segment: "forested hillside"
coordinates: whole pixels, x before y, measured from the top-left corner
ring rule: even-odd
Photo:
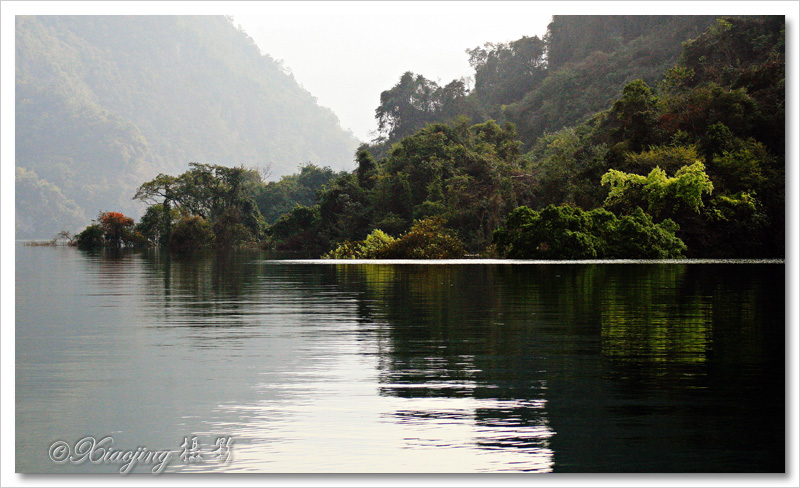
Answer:
[[[526,37],[507,43],[488,42],[465,52],[474,71],[472,80],[454,80],[443,87],[419,74],[405,73],[395,86],[383,92],[376,114],[380,136],[370,148],[375,155],[383,155],[392,143],[432,122],[447,122],[459,115],[466,115],[474,124],[492,119],[502,123],[509,121],[515,124],[524,148],[529,149],[542,133],[574,124],[611,104],[625,84],[638,78],[653,84],[677,61],[684,41],[696,37],[714,22],[714,16],[557,16],[553,19],[544,38]]]
[[[16,19],[16,220],[18,237],[49,237],[61,230],[78,230],[102,210],[115,209],[138,216],[142,207],[130,199],[140,183],[161,173],[182,172],[191,161],[270,168],[273,176],[287,175],[306,162],[338,169],[352,169],[357,139],[341,129],[333,112],[318,106],[314,97],[299,86],[278,61],[260,53],[253,41],[223,17],[121,16],[23,16]]]
[[[489,45],[467,51],[476,70],[473,90],[462,79],[441,86],[413,73],[405,73],[397,85],[383,93],[375,115],[382,137],[358,148],[353,172],[306,163],[298,173],[267,184],[254,169],[196,162],[181,174],[163,174],[140,185],[134,198],[150,205],[138,225],[121,213],[107,212],[77,238],[80,247],[159,245],[182,251],[209,246],[255,245],[331,258],[449,258],[467,254],[525,259],[780,258],[785,255],[785,24],[781,15],[709,18],[555,18],[544,40],[529,36],[505,45]],[[76,213],[59,188],[40,184],[38,194],[54,200],[68,217]],[[107,114],[91,119],[134,135],[136,128]],[[139,171],[136,145],[130,145],[130,172]],[[18,179],[32,187],[38,175],[18,170]]]
[[[705,19],[665,19],[687,29],[664,30],[650,18],[636,18],[630,35],[655,30],[665,37],[605,38],[597,35],[606,18],[596,20],[580,29],[582,18],[554,19],[546,40],[524,38],[507,45],[471,52],[477,67],[475,89],[469,93],[461,80],[442,86],[408,72],[395,87],[385,92],[375,113],[384,138],[360,149],[357,170],[326,185],[313,206],[297,207],[268,230],[277,247],[330,250],[333,257],[396,257],[394,238],[413,239],[434,258],[458,253],[450,238],[455,238],[469,251],[518,258],[575,258],[780,257],[784,256],[785,156],[785,33],[783,16],[718,18],[698,35],[678,41],[677,33],[691,31]],[[494,104],[501,108],[501,123],[483,119]],[[547,68],[548,51],[553,49],[555,66]],[[643,46],[672,46],[660,53]],[[519,127],[511,123],[510,112],[521,118]],[[527,94],[511,92],[528,82]],[[561,114],[560,123],[541,114]],[[492,78],[480,74],[491,65]],[[523,96],[516,105],[501,105]],[[572,21],[572,30],[558,31]]]

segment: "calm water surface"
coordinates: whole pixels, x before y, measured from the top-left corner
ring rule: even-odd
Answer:
[[[16,246],[16,472],[119,472],[122,462],[59,462],[51,447],[59,440],[74,452],[80,439],[111,437],[110,451],[172,451],[165,471],[310,472],[783,472],[785,428],[784,264],[329,264],[270,261],[264,254],[245,252],[178,257],[150,252],[88,254],[71,248],[24,247]],[[141,462],[133,472],[147,472],[154,465]],[[230,438],[230,448],[215,445]]]

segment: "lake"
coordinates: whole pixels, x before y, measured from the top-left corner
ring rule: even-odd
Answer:
[[[178,256],[154,251],[86,253],[69,247],[29,247],[16,243],[16,471],[24,473],[213,472],[311,473],[626,472],[783,472],[785,468],[785,264],[758,262],[592,263],[518,263],[491,261],[416,263],[367,263],[271,260],[266,253],[245,251]]]

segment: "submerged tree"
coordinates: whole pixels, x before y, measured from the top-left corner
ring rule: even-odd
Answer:
[[[160,174],[155,179],[141,185],[133,198],[152,204],[147,214],[147,228],[151,231],[150,238],[157,233],[160,244],[171,244],[172,226],[177,216],[186,217],[197,216],[212,227],[215,242],[220,245],[230,245],[254,240],[262,236],[265,224],[254,198],[261,181],[259,171],[236,167],[230,167],[197,163],[190,163],[190,169],[177,177]],[[154,222],[154,215],[159,209],[161,216],[160,222]],[[177,210],[178,216],[174,214],[173,207]]]
[[[114,246],[119,247],[126,241],[130,241],[133,239],[134,225],[134,220],[118,212],[103,212],[98,218],[99,224],[104,233],[105,238]]]
[[[177,178],[169,175],[160,174],[151,181],[142,184],[137,190],[133,198],[152,205],[160,205],[161,215],[161,221],[159,227],[163,229],[159,234],[159,244],[167,245],[172,225],[172,206],[178,197],[180,190],[179,182]]]

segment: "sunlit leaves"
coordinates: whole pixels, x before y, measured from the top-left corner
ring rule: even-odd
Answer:
[[[631,213],[638,207],[646,209],[651,215],[665,219],[682,211],[697,213],[703,204],[702,197],[712,192],[714,186],[705,171],[705,166],[699,161],[691,165],[680,168],[673,177],[668,177],[665,171],[657,167],[646,176],[610,169],[602,178],[601,184],[610,188],[605,204],[607,208],[625,213]]]

